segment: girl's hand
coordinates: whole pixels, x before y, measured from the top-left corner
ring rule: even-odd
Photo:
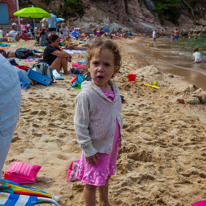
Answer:
[[[88,157],[86,157],[86,161],[90,164],[95,165],[97,165],[96,158],[99,159],[97,152],[95,155]]]
[[[120,140],[118,147],[118,151],[120,149],[122,145],[121,146],[121,142]]]

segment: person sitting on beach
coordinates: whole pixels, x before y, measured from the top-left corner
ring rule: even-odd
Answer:
[[[152,37],[153,36],[154,43],[155,41],[156,43],[156,30],[154,30],[153,33]]]
[[[26,40],[24,36],[21,34],[20,36],[18,33],[16,30],[17,30],[17,24],[15,23],[12,24],[12,30],[5,36],[8,37],[13,37],[11,41],[19,41],[22,37],[22,39]]]
[[[78,38],[79,36],[78,28],[73,28],[75,29],[71,32],[70,37],[73,38]]]
[[[121,39],[122,39],[122,35],[120,31],[120,29],[118,29],[116,33],[116,38]]]
[[[69,30],[67,26],[66,27],[66,23],[63,22],[61,25],[61,30],[63,34],[63,38],[64,36],[68,36],[68,32]]]
[[[198,48],[195,48],[194,51],[193,56],[195,59],[194,58],[194,63],[201,63],[201,55]]]
[[[22,31],[25,29],[27,29],[27,22],[25,18],[20,18],[21,30]]]
[[[174,36],[175,40],[178,40],[179,38],[179,30],[177,28],[174,32]]]
[[[47,63],[53,69],[51,70],[55,70],[56,69],[58,73],[63,67],[64,73],[65,74],[69,74],[69,72],[67,69],[67,65],[68,61],[71,62],[71,60],[72,56],[66,52],[61,50],[59,47],[59,36],[54,34],[49,37],[49,44],[44,51],[43,57],[43,61]]]
[[[76,98],[75,103],[75,109],[74,126],[78,141],[82,150],[81,156],[76,176],[81,182],[85,184],[84,189],[85,206],[96,206],[96,193],[97,187],[99,194],[99,204],[102,206],[109,206],[108,193],[109,181],[110,177],[114,175],[117,167],[117,157],[118,151],[121,147],[123,122],[121,115],[121,100],[118,86],[110,79],[119,72],[121,64],[121,58],[120,51],[117,45],[110,40],[104,41],[100,40],[93,44],[88,53],[87,58],[87,67],[92,77],[92,81],[84,81],[81,85],[81,91]]]
[[[43,28],[40,34],[40,42],[41,46],[48,46],[48,42],[49,42],[48,36],[45,31],[46,31],[45,27],[44,30]]]
[[[47,18],[43,18],[40,22],[41,26],[41,30],[42,29],[46,28],[47,24]]]
[[[63,42],[65,44],[65,48],[67,49],[74,50],[86,50],[90,48],[90,44],[89,40],[85,40],[86,43],[84,44],[80,44],[78,47],[78,44],[76,44],[72,43],[72,39],[70,37],[66,36],[65,35]]]

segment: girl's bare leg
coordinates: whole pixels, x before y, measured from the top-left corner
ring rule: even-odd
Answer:
[[[85,205],[88,206],[95,206],[96,198],[96,189],[97,187],[95,186],[86,184],[84,188],[84,193]]]
[[[109,204],[108,195],[109,182],[109,178],[108,178],[104,186],[99,186],[99,198],[100,204],[98,205],[103,206],[111,206],[113,205]]]

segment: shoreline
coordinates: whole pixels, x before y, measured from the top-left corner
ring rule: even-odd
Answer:
[[[185,67],[181,66],[175,65],[175,63],[170,63],[167,59],[163,59],[158,51],[155,51],[155,47],[149,48],[147,46],[153,43],[153,39],[146,37],[139,37],[134,39],[133,38],[132,42],[128,40],[126,41],[128,42],[124,43],[127,52],[128,52],[135,56],[141,55],[141,56],[146,64],[147,65],[143,64],[144,66],[149,65],[154,65],[161,69],[164,72],[178,76],[180,76],[182,80],[183,81],[187,82],[189,84],[193,84],[197,86],[198,88],[202,88],[206,91],[206,83],[205,85],[206,73],[199,71],[195,71],[191,69],[187,69],[188,67],[188,62]],[[191,66],[193,66],[193,62],[191,62]],[[140,67],[142,65],[138,64],[139,68]]]

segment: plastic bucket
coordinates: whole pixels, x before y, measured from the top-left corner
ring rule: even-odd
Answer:
[[[128,74],[128,81],[131,82],[136,80],[136,74]]]

